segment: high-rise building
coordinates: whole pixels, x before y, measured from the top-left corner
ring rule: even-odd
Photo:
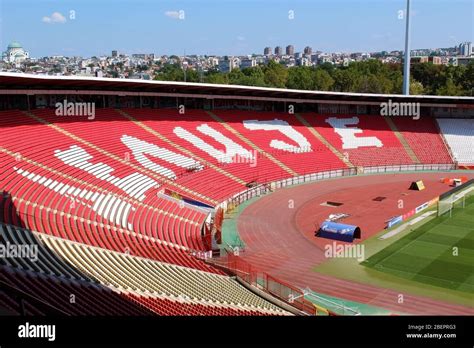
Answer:
[[[242,59],[240,63],[240,67],[241,69],[255,67],[257,65],[256,60],[257,59],[251,58],[245,58],[247,59]]]
[[[304,49],[304,54],[307,55],[311,55],[312,53],[312,48],[308,46],[307,45]]]
[[[271,55],[272,50],[271,47],[265,47],[264,51],[264,55]]]
[[[288,45],[286,48],[286,55],[288,55],[293,56],[294,54],[294,46],[292,45]]]
[[[230,72],[234,69],[238,67],[240,63],[237,58],[225,56],[224,55],[223,59],[219,60],[218,67],[219,71],[222,72]]]
[[[276,46],[274,50],[274,54],[277,56],[281,56],[283,54],[283,50],[281,46]]]
[[[464,42],[459,45],[459,54],[462,56],[469,56],[473,53],[473,49],[472,42]]]
[[[310,59],[306,58],[307,57],[304,57],[300,58],[296,60],[296,64],[299,66],[311,66],[311,62]]]
[[[117,57],[118,55],[118,51],[116,50],[112,50],[112,57]]]
[[[141,54],[132,54],[132,58],[137,59],[152,59],[152,60],[154,59],[154,55],[153,53],[147,54],[139,53]]]

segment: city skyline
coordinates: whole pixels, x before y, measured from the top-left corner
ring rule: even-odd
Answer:
[[[382,2],[373,0],[293,1],[266,1],[262,0],[244,1],[161,1],[157,3],[149,0],[129,1],[106,1],[74,0],[64,1],[0,0],[0,47],[4,50],[11,41],[17,41],[29,50],[31,57],[60,55],[85,57],[107,55],[114,49],[124,54],[143,53],[154,53],[158,55],[181,55],[185,54],[208,55],[237,55],[262,54],[264,47],[282,46],[284,52],[287,45],[293,45],[295,52],[303,52],[305,46],[312,47],[313,51],[334,52],[374,52],[403,50],[404,17],[402,12],[406,0],[389,0]],[[456,47],[460,42],[473,41],[473,5],[471,0],[416,0],[413,5],[413,28],[412,49]],[[20,21],[25,24],[21,26],[17,25]]]
[[[100,55],[93,55],[89,56],[83,55],[65,55],[58,54],[33,57],[32,56],[27,59],[37,59],[59,57],[66,57],[73,58],[75,57],[87,59],[95,57],[110,57],[127,56],[125,57],[141,56],[170,57],[174,56],[182,58],[191,57],[234,57],[247,57],[252,56],[259,57],[263,56],[276,57],[294,56],[297,55],[302,56],[319,55],[338,55],[345,56],[371,54],[380,54],[387,51],[387,54],[394,53],[403,54],[403,49],[376,51],[360,51],[334,52],[315,50],[310,46],[306,46],[299,50],[295,49],[293,45],[290,44],[285,46],[265,47],[260,50],[260,52],[245,53],[237,55],[224,54],[220,55],[213,55],[197,54],[190,52],[165,54],[161,54],[154,52],[123,52],[116,49],[113,49]],[[411,55],[415,57],[427,54],[422,54],[418,55],[418,52],[427,51],[435,52],[439,50],[442,51],[455,49],[459,51],[458,54],[462,56],[470,56],[461,51],[464,46],[472,47],[472,42],[468,41],[464,41],[449,47],[438,47],[410,48]],[[0,51],[8,49],[11,44],[18,45],[27,52],[28,48],[23,46],[20,41],[12,41],[4,47],[0,47]],[[281,49],[281,53],[276,53],[276,49]],[[288,47],[293,47],[289,51]],[[307,53],[307,49],[312,53]]]

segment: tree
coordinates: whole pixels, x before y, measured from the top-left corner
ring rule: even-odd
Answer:
[[[238,85],[243,79],[245,75],[243,73],[240,69],[233,69],[229,74],[228,72],[229,83]]]
[[[474,62],[471,62],[464,70],[462,77],[462,81],[461,83],[463,87],[464,91],[464,94],[470,96],[474,96]]]
[[[446,68],[440,65],[435,65],[431,63],[423,63],[419,64],[413,64],[411,68],[411,74],[414,79],[422,83],[425,89],[427,94],[435,94],[435,91],[445,84],[445,78],[442,77],[443,72]]]
[[[314,84],[312,78],[310,69],[307,67],[292,67],[288,69],[288,77],[286,86],[291,89],[312,90]]]
[[[332,74],[336,68],[335,67],[332,63],[326,62],[318,66],[318,68],[323,70],[327,72],[331,75],[333,75]]]
[[[358,84],[356,92],[365,93],[370,93],[385,94],[390,93],[393,87],[392,82],[387,78],[383,76],[377,76],[373,74],[369,74],[361,77]]]
[[[266,86],[264,79],[264,73],[261,67],[259,66],[255,66],[257,67],[251,67],[243,69],[242,72],[243,75],[238,82],[238,84],[252,86],[262,86],[260,87]]]
[[[401,70],[394,72],[390,75],[390,79],[392,82],[392,89],[390,93],[397,94],[402,94],[403,92],[403,75]],[[411,79],[413,81],[417,81],[412,78]],[[423,85],[419,82],[422,87]]]
[[[410,94],[413,95],[422,95],[424,92],[424,88],[421,82],[415,80],[411,80],[410,85]]]
[[[154,79],[156,80],[171,81],[184,81],[184,72],[182,68],[181,68],[179,64],[165,64],[159,72],[159,73],[155,75]]]
[[[335,70],[332,76],[334,80],[334,91],[341,92],[348,92],[352,91],[354,86],[355,86],[356,80],[356,76],[353,71],[352,71],[345,69],[338,69],[336,70]]]
[[[385,94],[389,93],[402,94],[403,77],[401,64],[384,64],[377,60],[373,59],[368,61],[354,62],[347,67],[338,67],[328,64],[312,67],[301,66],[288,68],[274,61],[270,61],[269,64],[242,69],[234,69],[228,73],[224,73],[213,68],[204,74],[203,80],[208,83],[275,87],[308,90],[373,93]],[[412,70],[410,94],[474,95],[474,63],[464,66],[450,66],[434,65],[430,63],[412,64]],[[184,81],[184,72],[180,65],[167,63],[155,72],[155,80]],[[202,81],[200,72],[190,68],[186,72],[186,81],[193,82]],[[116,64],[117,69],[122,65]]]
[[[327,91],[332,90],[332,88],[334,84],[334,80],[329,74],[327,71],[320,68],[316,68],[318,69],[314,69],[312,74],[313,78],[313,84],[312,89],[317,90],[323,91]]]
[[[264,83],[270,87],[283,88],[286,86],[288,76],[288,70],[283,65],[279,64],[272,60],[268,64],[264,69]]]
[[[186,81],[189,82],[200,82],[200,75],[198,71],[193,69],[186,69]]]
[[[462,95],[463,92],[462,87],[456,84],[455,83],[452,78],[448,78],[446,81],[445,85],[442,86],[437,89],[436,92],[437,95],[448,96],[457,96]]]
[[[205,79],[206,83],[217,84],[229,84],[229,79],[227,74],[219,73],[221,72],[213,71],[215,72],[210,72],[206,75]]]

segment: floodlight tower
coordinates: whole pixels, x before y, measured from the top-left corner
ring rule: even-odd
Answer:
[[[187,64],[185,68],[185,66],[186,58],[186,50],[184,50],[183,65],[184,82],[186,82],[187,78]]]
[[[410,65],[411,61],[410,48],[410,0],[407,0],[406,17],[406,26],[405,49],[404,67],[403,82],[403,95],[410,95]]]

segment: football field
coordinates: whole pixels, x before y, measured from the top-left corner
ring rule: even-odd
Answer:
[[[371,257],[363,263],[365,266],[400,277],[436,286],[469,293],[474,293],[474,196],[466,197],[464,204],[457,203],[450,216],[449,212],[437,217],[414,230],[407,235]]]

